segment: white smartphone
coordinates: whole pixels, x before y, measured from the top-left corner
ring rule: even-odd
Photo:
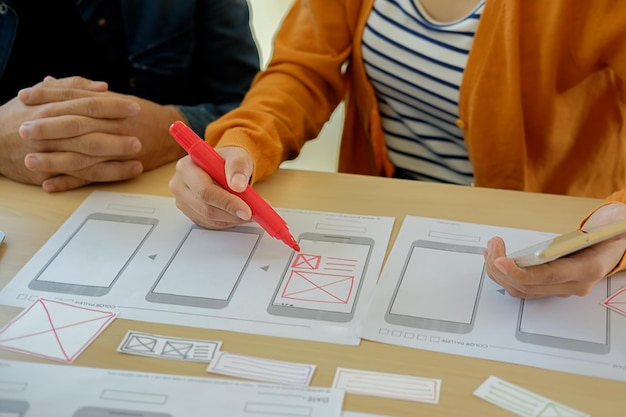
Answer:
[[[515,261],[518,266],[525,267],[543,264],[573,253],[626,232],[626,220],[590,229],[585,231],[579,230],[558,236],[509,254],[507,256]]]

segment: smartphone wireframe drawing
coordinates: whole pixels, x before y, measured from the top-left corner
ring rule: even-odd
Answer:
[[[83,407],[79,409],[74,413],[73,417],[174,417],[168,413],[149,411],[127,410],[96,407],[91,407]]]
[[[28,285],[30,289],[90,296],[101,296],[107,294],[159,222],[156,218],[103,213],[91,213],[62,245]]]
[[[521,299],[516,332],[516,338],[522,342],[556,348],[600,354],[610,353],[610,311],[600,303],[610,295],[610,278],[606,278],[596,284],[585,297],[569,297],[565,298],[555,297],[536,299]]]
[[[416,239],[412,244],[405,261],[384,319],[390,324],[455,333],[468,333],[472,330],[484,277],[484,268],[483,247],[436,242]]]
[[[29,402],[22,400],[0,398],[0,417],[24,417],[29,409]]]
[[[192,225],[183,238],[146,296],[146,300],[151,302],[217,309],[227,307],[259,243],[264,232],[259,226],[239,226],[221,230],[211,230]]]
[[[564,234],[528,247],[512,253],[507,256],[515,261],[518,266],[525,267],[543,264],[578,251],[626,232],[626,221],[621,221],[610,224],[589,229],[585,231],[579,230]]]
[[[293,252],[285,268],[267,309],[268,313],[274,315],[337,322],[350,322],[354,316],[355,309],[374,244],[374,239],[367,237],[338,235],[315,233],[302,233],[297,240],[301,249],[299,253]]]

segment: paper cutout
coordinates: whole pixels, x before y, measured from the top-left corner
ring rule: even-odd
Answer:
[[[406,375],[367,371],[342,368],[337,368],[332,386],[330,387],[343,389],[348,393],[398,399],[436,404],[439,402],[439,397],[442,380]]]
[[[603,305],[610,309],[619,313],[626,316],[626,287],[621,288],[621,289],[614,293],[601,303]]]
[[[183,360],[197,362],[210,362],[213,358],[216,352],[220,349],[222,342],[169,337],[130,331],[129,331],[118,347],[118,352],[144,356]]]
[[[517,386],[502,380],[494,376],[490,376],[483,384],[475,390],[474,395],[482,399],[522,417],[590,417],[590,415],[565,406]]]
[[[0,348],[54,360],[70,363],[110,324],[117,315],[115,312],[93,309],[48,299],[39,298],[3,328],[0,332]]]
[[[311,380],[316,367],[315,365],[303,364],[265,359],[241,355],[225,352],[218,352],[207,369],[207,372],[275,383],[283,384],[308,386]]]

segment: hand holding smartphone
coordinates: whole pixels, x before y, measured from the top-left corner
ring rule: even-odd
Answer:
[[[519,267],[525,267],[543,264],[576,252],[626,232],[626,220],[621,221],[589,229],[585,231],[579,230],[565,234],[556,237],[509,254],[507,256],[515,261]]]

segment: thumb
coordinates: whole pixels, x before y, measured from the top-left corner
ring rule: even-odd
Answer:
[[[225,173],[228,186],[235,192],[243,192],[249,183],[253,170],[254,163],[250,155],[243,148],[235,147],[224,147],[218,149],[225,161]]]

